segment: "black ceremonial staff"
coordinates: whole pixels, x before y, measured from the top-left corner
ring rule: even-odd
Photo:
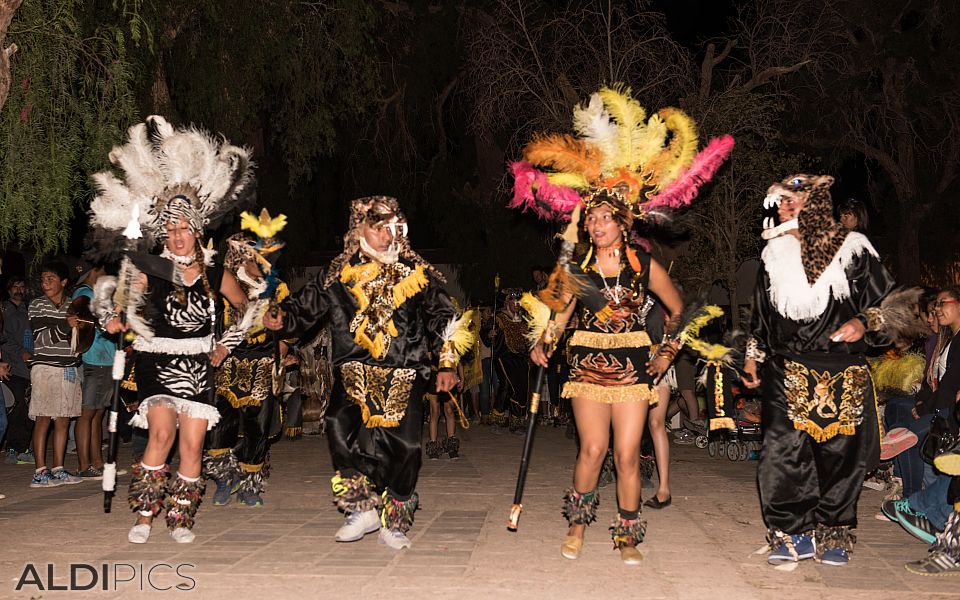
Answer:
[[[591,311],[598,313],[607,307],[607,300],[599,289],[592,283],[579,266],[571,260],[578,233],[580,207],[577,207],[571,216],[571,220],[561,236],[561,247],[556,267],[551,275],[547,286],[539,294],[541,299],[550,309],[549,322],[542,343],[552,348],[557,344],[559,335],[554,329],[553,319],[571,300],[574,295]],[[530,461],[537,422],[541,391],[545,378],[546,368],[538,366],[535,376],[529,406],[529,413],[526,433],[514,497],[507,525],[508,531],[517,531],[522,507],[522,497]]]

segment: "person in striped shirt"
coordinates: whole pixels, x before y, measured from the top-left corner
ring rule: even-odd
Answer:
[[[78,483],[83,479],[65,471],[63,467],[70,419],[81,415],[81,377],[78,367],[79,359],[71,346],[72,328],[76,326],[76,317],[67,315],[69,297],[65,289],[68,283],[68,269],[61,263],[54,262],[42,265],[40,279],[43,295],[33,300],[29,305],[28,314],[34,341],[34,352],[31,362],[31,382],[32,388],[29,417],[35,421],[33,440],[36,468],[30,487],[41,488]],[[54,424],[53,469],[47,469],[46,442],[51,420]]]

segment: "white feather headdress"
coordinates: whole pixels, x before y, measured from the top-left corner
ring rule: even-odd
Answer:
[[[109,155],[110,161],[116,168],[91,175],[96,193],[90,208],[90,232],[87,243],[89,253],[95,258],[116,257],[121,248],[123,231],[135,217],[144,233],[144,237],[138,244],[141,250],[150,251],[163,236],[164,221],[161,217],[169,201],[175,197],[189,206],[197,228],[215,226],[235,208],[252,198],[254,189],[253,166],[248,149],[238,147],[197,128],[175,128],[161,116],[150,116],[146,121],[128,128],[128,142],[113,148]]]

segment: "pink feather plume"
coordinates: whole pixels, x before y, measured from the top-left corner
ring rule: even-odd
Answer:
[[[648,208],[661,207],[676,209],[688,206],[697,194],[701,186],[710,181],[713,176],[731,152],[735,144],[733,136],[724,135],[717,138],[713,138],[702,151],[697,154],[689,168],[683,171],[674,181],[643,205]]]
[[[577,191],[567,187],[555,185],[549,182],[547,174],[533,167],[528,161],[517,161],[510,164],[510,168],[514,176],[514,195],[508,206],[512,208],[519,208],[524,211],[532,210],[540,217],[546,220],[568,221],[571,213],[581,199]]]

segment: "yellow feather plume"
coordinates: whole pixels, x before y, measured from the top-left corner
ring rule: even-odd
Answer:
[[[444,331],[443,338],[444,342],[450,342],[450,348],[455,352],[458,357],[461,357],[473,348],[477,340],[478,330],[473,327],[473,322],[477,315],[476,311],[471,309],[466,311],[458,318],[453,319],[447,326]]]
[[[590,180],[596,179],[600,173],[601,152],[592,145],[571,135],[557,134],[536,136],[524,149],[524,158],[532,164],[539,166],[546,166],[560,172],[575,173],[579,174]]]
[[[721,345],[708,343],[702,340],[698,336],[702,328],[714,319],[724,316],[724,311],[717,305],[705,305],[697,311],[690,321],[681,331],[678,336],[682,343],[700,354],[708,360],[721,360],[729,353],[729,349]]]
[[[590,182],[582,174],[576,173],[565,172],[561,173],[548,173],[547,178],[552,184],[562,186],[568,187],[579,190],[587,190],[590,186]]]
[[[677,178],[681,170],[689,166],[693,161],[697,152],[698,136],[695,123],[690,117],[680,110],[672,108],[661,109],[659,114],[672,137],[667,147],[650,159],[644,167],[643,172],[647,180],[654,184],[655,188],[652,192],[663,188]]]
[[[911,394],[915,393],[923,380],[924,374],[925,359],[923,355],[916,353],[907,353],[900,356],[890,356],[886,355],[870,361],[871,376],[876,390],[895,390]]]
[[[250,213],[246,211],[241,213],[241,229],[250,231],[262,238],[269,238],[273,237],[287,225],[287,215],[281,214],[272,219],[266,208],[261,210],[259,217],[255,217]]]
[[[551,314],[551,309],[539,299],[530,292],[526,292],[521,296],[520,305],[524,312],[524,318],[527,324],[528,328],[525,336],[531,349],[539,342],[548,326]]]
[[[611,117],[616,120],[619,128],[616,145],[617,155],[613,161],[604,161],[619,167],[625,166],[632,170],[636,170],[641,164],[640,158],[635,151],[635,134],[638,130],[643,128],[646,117],[646,111],[630,94],[630,87],[617,86],[613,88],[607,87],[602,88],[598,93]]]

